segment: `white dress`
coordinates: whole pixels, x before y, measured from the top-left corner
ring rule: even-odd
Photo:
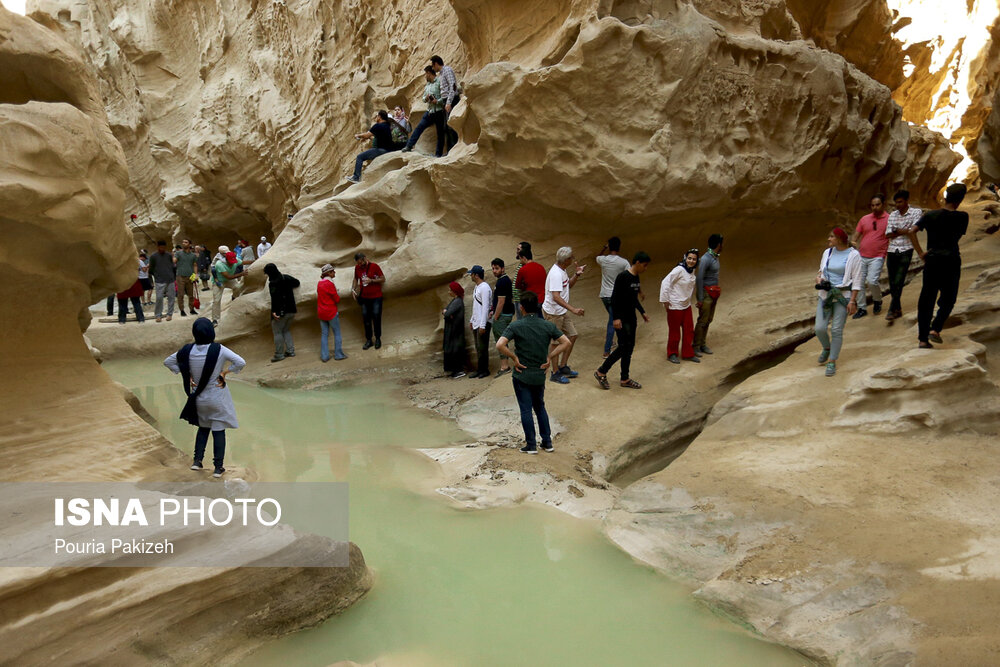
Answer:
[[[207,427],[214,431],[239,428],[232,397],[227,387],[219,387],[214,380],[222,372],[225,361],[230,362],[229,372],[237,373],[245,367],[246,363],[244,359],[226,347],[221,345],[219,357],[208,385],[196,399],[196,404],[200,427]],[[196,385],[200,380],[209,345],[195,345],[191,349],[189,360],[191,379]],[[177,360],[177,353],[173,353],[164,361],[164,365],[176,374],[181,372]]]

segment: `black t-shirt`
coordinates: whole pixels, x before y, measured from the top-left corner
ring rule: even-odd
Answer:
[[[634,275],[631,271],[625,270],[618,275],[615,280],[611,297],[611,307],[614,318],[619,319],[624,323],[630,323],[634,325],[637,323],[636,308],[641,313],[645,312],[639,300],[640,280],[638,275]]]
[[[392,150],[394,146],[391,133],[391,128],[390,123],[386,121],[377,123],[372,126],[369,131],[374,135],[375,147],[388,150]]]
[[[968,231],[969,217],[966,212],[943,209],[938,209],[924,214],[915,226],[920,230],[925,230],[927,234],[927,253],[933,256],[959,256],[959,239]]]
[[[495,312],[497,307],[499,297],[506,297],[502,313],[504,315],[513,315],[515,311],[515,305],[513,301],[513,283],[508,275],[503,275],[497,280],[493,294],[492,310]]]

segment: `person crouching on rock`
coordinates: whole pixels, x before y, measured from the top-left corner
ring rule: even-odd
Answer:
[[[332,328],[334,336],[334,360],[342,360],[347,358],[342,349],[342,339],[338,308],[340,297],[333,280],[335,276],[335,268],[330,264],[325,264],[321,269],[321,277],[317,286],[317,312],[321,327],[321,361],[325,363],[330,360],[329,347],[329,335]]]
[[[571,340],[554,323],[539,316],[539,304],[537,295],[530,291],[522,293],[519,305],[522,317],[508,326],[495,346],[499,352],[513,361],[512,383],[514,392],[519,408],[526,444],[520,451],[527,454],[537,454],[536,434],[532,413],[537,417],[542,449],[547,452],[554,451],[549,420],[544,402],[544,391],[547,371],[561,355],[571,348]],[[514,343],[515,351],[511,351],[508,346],[509,341]]]
[[[668,322],[668,340],[667,347],[668,361],[679,365],[681,358],[694,362],[700,362],[700,352],[693,347],[694,329],[692,307],[696,278],[694,271],[698,263],[699,254],[697,248],[686,251],[683,259],[661,282],[659,301],[664,304]]]
[[[828,237],[829,248],[823,253],[815,287],[819,292],[815,324],[815,334],[823,348],[818,360],[819,365],[826,364],[826,376],[833,376],[836,372],[836,363],[843,343],[843,329],[848,315],[858,311],[857,301],[859,293],[864,287],[864,273],[860,253],[850,245],[847,233],[839,227],[833,229]]]
[[[185,392],[188,398],[179,417],[198,427],[195,442],[195,450],[191,470],[201,471],[204,467],[202,462],[210,431],[213,438],[213,449],[214,477],[221,477],[225,470],[223,466],[226,442],[225,430],[239,428],[232,397],[226,385],[226,376],[230,373],[239,373],[247,363],[238,355],[215,341],[215,329],[209,319],[200,316],[193,324],[194,343],[187,344],[163,362],[173,373],[181,373]],[[223,368],[228,361],[228,368]]]
[[[364,162],[372,160],[381,155],[397,149],[392,138],[390,118],[387,111],[381,109],[373,116],[373,123],[367,132],[354,135],[356,140],[374,139],[373,147],[357,155],[354,172],[347,180],[353,183],[359,183]]]
[[[293,289],[300,286],[300,282],[292,276],[281,274],[275,264],[269,263],[264,268],[264,272],[267,276],[271,303],[271,323],[274,341],[275,352],[271,362],[278,362],[287,357],[295,357],[294,343],[290,328],[293,319],[297,311]]]
[[[464,370],[466,355],[466,347],[464,313],[464,288],[456,281],[449,283],[449,288],[452,298],[449,304],[442,312],[444,319],[443,359],[445,372],[455,379],[467,376]]]

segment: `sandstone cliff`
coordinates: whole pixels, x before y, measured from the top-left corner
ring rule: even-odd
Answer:
[[[184,457],[130,409],[118,388],[96,364],[80,332],[89,323],[88,304],[111,291],[126,288],[136,280],[136,251],[122,218],[127,174],[123,151],[110,131],[94,77],[76,51],[49,30],[0,8],[0,233],[0,266],[5,277],[0,292],[0,332],[7,348],[0,361],[4,383],[0,421],[1,481],[167,480]],[[24,664],[49,663],[54,660],[79,662],[136,661],[170,653],[180,662],[216,661],[219,650],[247,650],[260,640],[316,622],[345,608],[367,591],[371,578],[359,550],[352,545],[351,567],[340,569],[268,569],[254,574],[252,590],[245,570],[237,568],[206,569],[188,580],[167,569],[5,568],[0,581],[0,637],[4,660]],[[223,632],[229,623],[202,624],[205,617],[235,621],[236,632]],[[304,539],[289,547],[306,551],[324,546]]]

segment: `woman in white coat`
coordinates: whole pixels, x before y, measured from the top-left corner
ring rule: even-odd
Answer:
[[[826,364],[826,376],[833,376],[836,372],[836,364],[843,342],[843,329],[848,315],[857,312],[857,297],[864,284],[860,253],[849,244],[847,233],[839,227],[833,229],[828,237],[828,246],[821,259],[820,269],[816,276],[816,288],[819,292],[815,324],[815,333],[823,348],[818,360],[819,365]]]
[[[700,354],[693,348],[694,327],[692,310],[691,309],[696,282],[695,268],[697,267],[699,256],[697,248],[685,252],[684,258],[661,282],[659,301],[664,304],[668,322],[668,340],[667,347],[668,361],[679,365],[681,358],[694,362],[700,362]]]
[[[182,373],[184,388],[188,398],[180,417],[198,428],[195,441],[195,451],[191,470],[203,470],[202,462],[210,431],[213,438],[213,449],[214,477],[221,477],[225,470],[223,466],[226,441],[225,429],[238,428],[234,404],[225,379],[228,373],[237,373],[245,367],[245,360],[229,349],[215,342],[215,329],[208,318],[198,318],[193,325],[194,343],[186,345],[165,360],[164,365],[175,373]]]

